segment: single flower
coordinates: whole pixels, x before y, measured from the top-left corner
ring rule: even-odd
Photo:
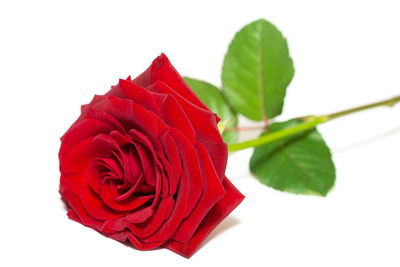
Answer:
[[[82,106],[81,115],[62,137],[59,155],[61,176],[60,183],[60,192],[68,210],[68,217],[96,230],[109,237],[122,242],[130,242],[136,249],[145,250],[164,247],[189,258],[213,229],[245,198],[225,176],[227,157],[227,146],[223,141],[217,127],[219,118],[201,102],[170,63],[167,57],[163,54],[156,58],[148,69],[135,79],[122,80],[105,95],[96,95],[90,103]]]

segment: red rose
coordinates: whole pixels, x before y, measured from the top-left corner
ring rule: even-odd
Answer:
[[[60,184],[60,193],[67,206],[69,217],[106,235],[121,242],[129,241],[134,247],[143,250],[165,247],[186,257],[190,257],[210,232],[245,198],[224,175],[227,161],[227,146],[223,141],[217,127],[218,117],[205,106],[188,86],[170,63],[166,56],[161,54],[145,72],[135,79],[122,80],[105,95],[95,96],[89,104],[82,106],[81,115],[63,136],[59,154],[61,175]]]

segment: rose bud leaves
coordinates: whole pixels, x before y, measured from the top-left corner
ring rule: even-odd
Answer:
[[[67,206],[69,218],[92,228],[109,237],[122,242],[128,242],[138,249],[143,250],[165,247],[185,257],[190,257],[213,229],[245,198],[224,175],[227,161],[227,146],[223,141],[217,125],[220,119],[200,100],[174,68],[164,54],[156,58],[148,69],[135,79],[122,80],[105,95],[96,95],[90,103],[82,106],[81,115],[62,137],[59,155],[61,176],[60,181],[60,193]]]

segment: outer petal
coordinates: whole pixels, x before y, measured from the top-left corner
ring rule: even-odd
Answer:
[[[151,93],[150,93],[144,88],[133,82],[128,79],[126,80],[120,79],[118,85],[112,87],[112,89],[105,95],[110,96],[114,96],[125,99],[130,99],[135,103],[147,109],[152,111],[158,115],[161,115],[160,111]]]
[[[197,96],[190,88],[179,74],[172,65],[166,55],[162,53],[161,55],[154,60],[149,68],[144,72],[132,81],[141,86],[146,87],[152,84],[157,81],[162,81],[175,90],[179,94],[186,99],[195,105],[203,109],[209,110],[208,108]]]
[[[232,210],[236,208],[244,198],[244,197],[231,183],[226,177],[223,182],[223,185],[226,191],[225,196],[217,202],[215,206],[209,212],[202,222],[194,235],[188,242],[184,243],[172,240],[164,244],[163,246],[183,256],[188,258],[192,256],[199,246],[209,234],[226,216],[230,214]]]
[[[205,181],[203,181],[199,160],[197,156],[196,152],[194,148],[184,136],[182,133],[174,129],[171,129],[171,135],[173,136],[177,146],[180,152],[183,171],[187,179],[187,184],[188,196],[186,209],[185,214],[185,218],[189,215],[196,206],[196,205],[200,199],[203,189],[203,185]]]
[[[204,110],[194,105],[176,93],[176,92],[163,82],[159,81],[148,87],[148,89],[154,92],[173,96],[177,101],[186,114],[190,121],[196,134],[196,139],[202,143],[206,148],[214,164],[218,177],[222,180],[225,172],[227,161],[227,145],[224,143],[217,127],[217,119],[216,115],[208,110]]]
[[[215,204],[219,199],[225,195],[225,191],[222,185],[220,180],[217,175],[213,166],[210,158],[205,148],[201,143],[197,143],[197,153],[199,161],[201,167],[202,175],[204,181],[203,192],[198,204],[191,213],[181,224],[179,228],[172,239],[185,243],[191,238],[201,222],[209,211]]]
[[[65,161],[73,148],[86,139],[97,135],[102,133],[107,134],[113,130],[108,124],[102,122],[95,119],[85,119],[76,124],[73,128],[71,127],[64,135],[61,139],[62,143],[59,154],[60,162],[62,168],[65,172]]]
[[[162,112],[165,123],[170,126],[180,130],[190,141],[190,142],[194,144],[196,138],[196,134],[190,121],[183,109],[172,95],[162,94],[154,94],[155,98]]]
[[[68,206],[68,215],[71,219],[81,223],[94,229],[98,231],[102,231],[104,222],[102,221],[97,220],[91,217],[85,210],[79,198],[74,194],[70,192],[64,192],[63,197]]]

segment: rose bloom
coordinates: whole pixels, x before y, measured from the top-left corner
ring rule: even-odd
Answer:
[[[245,198],[225,176],[227,160],[227,146],[223,141],[217,127],[219,118],[201,102],[170,63],[167,57],[163,54],[156,58],[148,69],[135,79],[122,80],[105,95],[96,95],[90,103],[82,106],[80,116],[62,137],[59,155],[61,176],[60,181],[60,192],[66,204],[69,218],[92,228],[109,237],[122,242],[128,242],[137,249],[144,250],[165,247],[185,257],[190,257],[213,229]]]

